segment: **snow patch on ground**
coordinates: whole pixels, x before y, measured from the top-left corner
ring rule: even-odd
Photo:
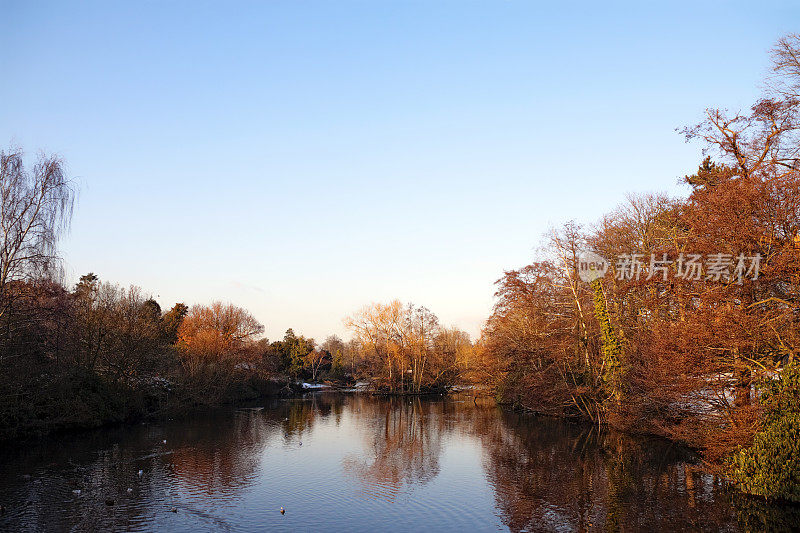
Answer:
[[[303,382],[302,384],[302,388],[305,389],[319,389],[330,388],[330,386],[326,384],[312,383]]]

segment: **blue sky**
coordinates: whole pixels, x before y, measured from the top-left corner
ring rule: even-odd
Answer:
[[[626,192],[666,191],[683,195],[677,179],[697,167],[701,147],[686,144],[675,128],[698,121],[705,106],[748,107],[768,69],[768,49],[781,34],[800,30],[800,8],[790,2],[580,3],[399,1],[325,2],[0,2],[0,143],[61,154],[81,192],[70,235],[61,243],[71,281],[91,270],[107,281],[139,285],[167,308],[175,302],[206,303],[217,299],[245,306],[265,325],[268,338],[279,338],[288,327],[321,340],[329,333],[346,334],[341,319],[365,303],[395,299],[429,306],[445,324],[458,325],[476,336],[492,305],[493,283],[504,271],[531,262],[544,231],[569,219],[590,223],[622,201]]]

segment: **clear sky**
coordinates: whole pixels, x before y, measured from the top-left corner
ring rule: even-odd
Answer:
[[[429,306],[445,324],[458,325],[476,336],[492,305],[493,283],[504,271],[529,263],[546,229],[570,219],[590,223],[622,201],[626,192],[666,191],[682,195],[677,178],[697,168],[701,147],[686,144],[675,128],[698,121],[705,106],[746,107],[755,98],[768,66],[768,49],[781,34],[800,30],[800,8],[791,2],[606,2],[424,1],[100,2],[0,2],[0,143],[61,154],[81,192],[71,232],[61,245],[71,281],[91,270],[107,281],[139,285],[165,307],[223,300],[248,308],[265,325],[268,338],[280,338],[288,327],[321,340],[329,333],[346,334],[341,319],[365,303],[394,299]]]

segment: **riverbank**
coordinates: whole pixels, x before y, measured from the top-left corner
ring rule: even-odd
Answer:
[[[285,379],[266,379],[253,376],[229,383],[221,395],[215,398],[204,398],[186,385],[152,377],[141,380],[134,386],[106,381],[96,374],[73,367],[60,372],[44,372],[27,382],[29,386],[4,400],[0,411],[0,442],[36,438],[67,431],[80,431],[115,425],[137,423],[145,420],[181,416],[203,407],[234,405],[265,399],[303,393],[302,387]]]
[[[369,381],[337,381],[322,383],[295,381],[286,376],[263,378],[252,375],[229,383],[218,399],[210,401],[184,385],[161,378],[140,379],[135,388],[119,383],[110,383],[95,374],[73,367],[61,373],[42,373],[25,392],[20,392],[14,403],[5,402],[0,419],[0,442],[35,439],[64,432],[77,432],[101,428],[190,415],[209,407],[238,406],[278,398],[298,397],[311,392],[350,393],[363,393],[381,397],[434,397],[446,395],[450,391],[443,389],[399,393],[372,389]],[[454,388],[452,392],[463,392],[462,388]]]

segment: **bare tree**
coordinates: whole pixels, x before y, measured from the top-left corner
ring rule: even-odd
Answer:
[[[23,161],[23,152],[17,148],[0,152],[0,253],[0,318],[8,308],[8,286],[15,282],[39,278],[51,274],[57,263],[56,247],[60,236],[68,229],[71,219],[75,193],[65,175],[63,161],[57,156],[40,155],[32,171],[26,170]]]
[[[789,34],[779,40],[772,50],[772,69],[774,74],[766,81],[766,93],[750,107],[749,112],[729,112],[723,109],[711,108],[706,110],[704,120],[698,124],[681,129],[687,140],[699,140],[707,145],[703,152],[713,151],[740,176],[749,177],[758,174],[779,178],[800,167],[800,34]]]
[[[314,349],[303,357],[303,365],[310,370],[312,374],[312,382],[316,382],[321,369],[325,362],[330,360],[329,354],[325,350],[319,349]]]

